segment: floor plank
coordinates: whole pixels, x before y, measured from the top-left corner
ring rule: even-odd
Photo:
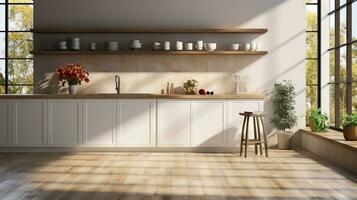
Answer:
[[[307,152],[270,150],[270,157],[254,156],[250,151],[250,157],[246,158],[240,157],[236,154],[182,153],[132,152],[88,152],[66,153],[0,153],[0,196],[2,200],[14,200],[29,199],[40,200],[44,199],[57,200],[66,200],[71,199],[82,200],[137,200],[144,199],[157,200],[206,199],[210,200],[255,199],[357,199],[357,181],[356,177]]]

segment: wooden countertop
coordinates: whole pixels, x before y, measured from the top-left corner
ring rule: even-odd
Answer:
[[[260,94],[256,94],[250,93],[237,95],[233,94],[206,95],[186,95],[178,94],[172,95],[160,94],[138,93],[133,93],[113,94],[109,93],[105,94],[103,93],[101,94],[80,94],[76,95],[60,94],[38,94],[16,95],[8,94],[4,95],[0,95],[0,99],[264,99],[264,95]]]

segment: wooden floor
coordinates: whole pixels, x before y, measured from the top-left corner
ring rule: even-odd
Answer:
[[[84,200],[131,199],[135,200],[148,199],[160,199],[164,200],[179,199],[210,199],[214,200],[227,199],[347,199],[357,199],[357,178],[305,152],[270,150],[270,157],[251,157],[244,159],[235,154],[172,153],[121,153],[117,152],[45,153],[0,153],[0,200],[43,199]]]

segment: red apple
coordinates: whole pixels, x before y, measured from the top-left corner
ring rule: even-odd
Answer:
[[[199,92],[200,95],[206,95],[206,91],[204,89],[200,89]]]

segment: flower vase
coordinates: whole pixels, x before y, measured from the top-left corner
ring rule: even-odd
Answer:
[[[76,95],[77,93],[77,91],[78,85],[69,85],[68,90],[70,95]]]

